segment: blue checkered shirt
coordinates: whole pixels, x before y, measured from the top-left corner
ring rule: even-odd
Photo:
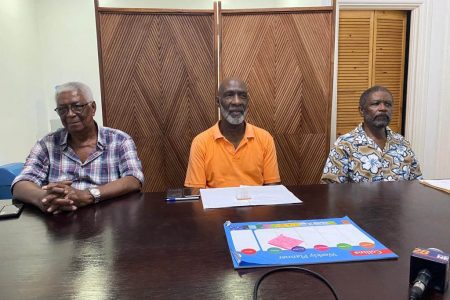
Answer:
[[[136,147],[131,137],[120,130],[98,126],[98,134],[96,151],[91,154],[84,162],[81,162],[78,156],[68,144],[68,132],[64,129],[60,129],[47,135],[35,144],[26,160],[23,170],[13,181],[12,186],[19,181],[30,181],[42,186],[52,182],[57,182],[67,180],[73,181],[72,187],[82,190],[96,186],[100,186],[126,176],[133,176],[143,184],[144,178],[141,163],[137,155]]]

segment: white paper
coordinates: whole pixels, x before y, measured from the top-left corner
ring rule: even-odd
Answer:
[[[257,251],[261,250],[255,237],[252,230],[234,230],[230,232],[230,233],[236,250],[240,252],[244,249],[249,248],[254,249]]]
[[[429,185],[436,188],[441,189],[448,191],[450,191],[450,179],[439,179],[437,180],[421,180],[422,183]]]
[[[283,185],[274,185],[270,186],[248,186],[225,188],[219,188],[201,189],[200,191],[202,202],[204,209],[213,208],[218,208],[242,206],[267,205],[290,204],[295,203],[299,203],[303,202],[299,199]],[[244,200],[237,198],[250,198]]]

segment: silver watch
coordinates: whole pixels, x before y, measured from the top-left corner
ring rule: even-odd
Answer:
[[[94,203],[98,203],[100,200],[101,194],[99,189],[97,188],[90,188],[89,190],[90,194],[94,197]]]

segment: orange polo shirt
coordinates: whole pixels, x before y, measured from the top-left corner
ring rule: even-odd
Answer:
[[[194,138],[191,147],[188,167],[185,182],[185,186],[190,187],[202,188],[207,187],[213,188],[222,187],[233,187],[243,185],[259,185],[280,182],[276,151],[274,141],[271,135],[265,130],[250,124],[246,122],[246,130],[244,136],[237,149],[222,135],[219,129],[218,122],[214,126],[201,133]]]

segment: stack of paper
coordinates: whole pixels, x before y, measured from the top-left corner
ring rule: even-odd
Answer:
[[[420,180],[421,183],[428,186],[438,189],[445,192],[450,193],[450,179],[439,179],[435,180]]]
[[[299,203],[303,202],[299,199],[283,185],[274,185],[272,186],[246,186],[226,188],[221,188],[201,189],[200,192],[204,209],[213,208],[218,208],[242,206],[267,205],[289,204],[294,203]]]

